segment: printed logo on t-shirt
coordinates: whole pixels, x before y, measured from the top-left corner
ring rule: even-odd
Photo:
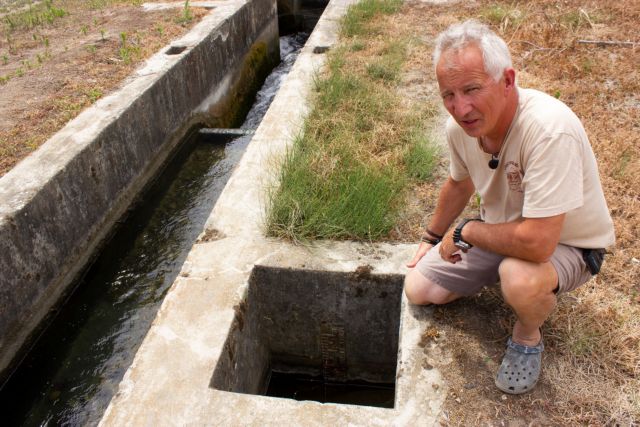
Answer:
[[[515,191],[522,193],[522,175],[518,162],[508,161],[505,167],[506,175],[508,183],[510,190]]]

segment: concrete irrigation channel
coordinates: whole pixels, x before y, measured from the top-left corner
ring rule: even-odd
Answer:
[[[370,244],[327,242],[298,247],[263,235],[267,189],[276,184],[277,165],[300,130],[315,77],[326,61],[324,52],[337,42],[338,23],[353,0],[331,0],[255,132],[240,131],[249,142],[227,183],[206,216],[134,358],[99,424],[104,425],[169,425],[198,424],[233,425],[429,425],[435,422],[447,390],[437,369],[426,369],[421,333],[430,325],[429,311],[408,305],[402,294],[403,265],[416,248],[412,245]],[[73,285],[133,202],[173,157],[180,143],[195,127],[236,128],[249,79],[260,79],[278,60],[278,10],[286,11],[295,26],[307,23],[293,13],[317,8],[320,1],[213,0],[211,12],[191,32],[149,60],[122,89],[91,107],[0,180],[1,349],[0,366],[6,376],[21,359],[54,308],[70,294]],[[309,379],[323,383],[322,399],[298,400],[303,392],[282,390]],[[274,379],[284,377],[287,387],[277,389]],[[327,383],[351,388],[328,391]]]

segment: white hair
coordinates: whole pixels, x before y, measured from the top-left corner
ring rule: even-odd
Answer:
[[[470,45],[475,45],[479,47],[482,53],[485,71],[497,82],[502,78],[504,70],[512,67],[512,62],[509,50],[504,40],[495,33],[486,25],[472,19],[459,24],[452,25],[438,35],[433,56],[434,68],[438,63],[442,53],[451,50],[455,52],[460,50]]]

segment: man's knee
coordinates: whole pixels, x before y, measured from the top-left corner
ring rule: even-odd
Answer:
[[[437,304],[445,304],[457,298],[457,295],[441,287],[425,277],[421,273],[415,269],[413,269],[406,275],[404,289],[406,295],[409,302],[416,305]]]
[[[550,263],[542,264],[537,264],[515,258],[508,257],[503,260],[499,267],[499,273],[501,285],[501,289],[507,303],[518,301],[525,301],[542,297],[552,291],[555,286],[551,284],[552,279],[557,281],[557,276]]]

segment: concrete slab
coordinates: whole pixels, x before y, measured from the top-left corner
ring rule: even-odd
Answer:
[[[415,245],[359,244],[347,242],[321,242],[301,247],[263,236],[264,216],[268,192],[276,183],[279,162],[299,131],[306,112],[314,76],[324,65],[326,55],[313,53],[314,46],[331,46],[336,42],[339,20],[353,0],[332,0],[289,74],[209,217],[206,229],[216,238],[194,245],[179,276],[168,293],[157,316],[100,424],[104,426],[140,425],[305,425],[403,426],[435,424],[448,390],[439,373],[428,361],[424,347],[429,346],[430,357],[437,353],[438,340],[425,343],[423,333],[431,326],[430,309],[410,306],[402,296],[401,306],[395,407],[391,409],[290,400],[218,390],[212,386],[214,372],[225,355],[225,343],[233,329],[238,309],[247,299],[250,278],[255,266],[352,274],[393,275],[399,280],[406,271],[405,262],[413,256]]]

